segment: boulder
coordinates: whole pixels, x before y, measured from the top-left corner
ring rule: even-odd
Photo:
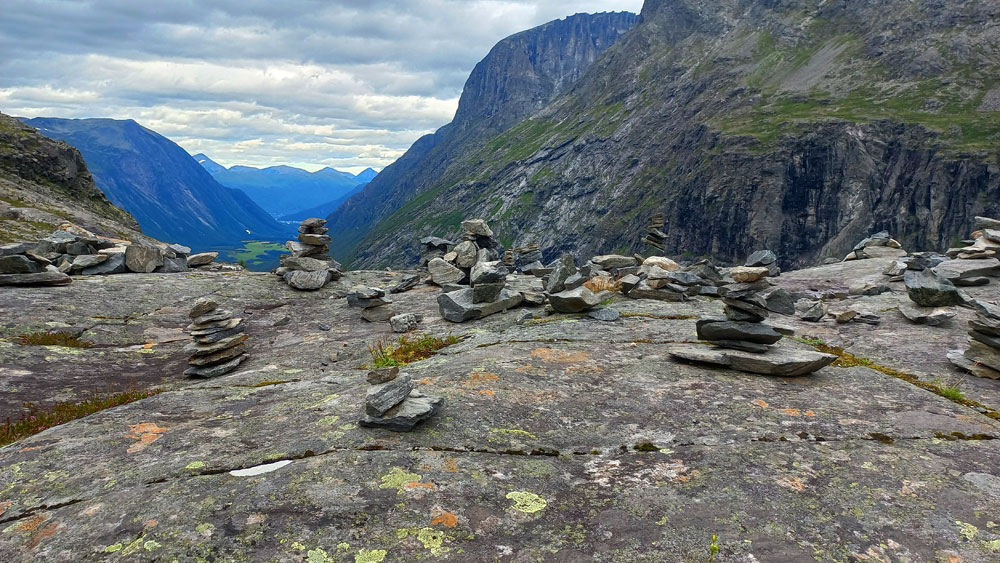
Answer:
[[[294,270],[286,272],[283,277],[286,283],[291,287],[298,290],[311,291],[320,289],[326,285],[330,280],[330,274],[328,270],[311,272]]]
[[[1000,261],[996,258],[985,258],[977,260],[964,260],[960,259],[944,261],[936,265],[933,269],[935,273],[948,280],[953,282],[958,279],[974,278],[986,276],[1000,276]]]
[[[106,255],[95,254],[91,255],[80,255],[75,257],[72,262],[72,270],[82,270],[96,266],[107,261],[109,257]]]
[[[472,268],[470,274],[470,279],[473,286],[480,284],[492,284],[504,282],[508,272],[506,267],[501,261],[492,261],[488,262],[477,262]]]
[[[783,336],[766,324],[746,322],[739,322],[715,319],[701,319],[696,323],[697,335],[700,340],[715,341],[719,340],[742,341],[764,344],[776,344]]]
[[[473,288],[461,290],[442,294],[438,296],[438,303],[441,316],[448,321],[458,323],[486,317],[501,311],[515,307],[520,304],[523,298],[520,293],[504,288],[495,301],[487,303],[474,303]]]
[[[692,345],[673,346],[669,351],[670,355],[680,360],[723,366],[740,371],[757,374],[790,377],[802,376],[816,371],[828,365],[837,359],[837,356],[806,350],[788,350],[780,348],[773,348],[764,353],[755,353],[729,349]]]
[[[176,256],[172,258],[166,257],[165,256],[163,265],[157,270],[158,272],[169,273],[181,273],[189,270],[187,263],[186,258],[182,256]]]
[[[72,282],[72,278],[64,273],[56,271],[46,271],[37,273],[11,274],[0,274],[0,286],[48,286],[65,285]]]
[[[393,331],[397,333],[406,333],[416,328],[418,324],[417,316],[412,313],[405,313],[403,314],[395,315],[389,319],[390,325]]]
[[[761,250],[753,253],[747,260],[744,265],[747,267],[765,267],[776,262],[777,260],[775,253],[769,250]]]
[[[313,272],[329,270],[332,267],[330,262],[309,257],[299,256],[284,256],[280,263],[285,267],[294,270]]]
[[[737,266],[730,269],[729,274],[735,282],[745,283],[754,282],[762,279],[770,274],[768,268],[764,267],[741,267]]]
[[[462,268],[470,268],[476,263],[478,256],[478,247],[473,241],[463,241],[456,246],[454,250],[456,254],[455,263]]]
[[[45,272],[45,265],[31,259],[27,256],[23,255],[10,255],[6,256],[0,256],[0,274],[30,274]]]
[[[591,261],[602,269],[609,270],[619,268],[631,267],[636,265],[636,259],[631,256],[615,255],[610,255],[594,256]]]
[[[0,256],[8,256],[22,254],[31,251],[36,247],[36,243],[29,243],[24,242],[20,243],[15,243],[0,245]]]
[[[164,259],[162,251],[158,247],[132,243],[133,244],[127,247],[125,254],[125,264],[129,271],[139,273],[151,273],[163,265]]]
[[[107,254],[107,259],[97,265],[85,268],[80,273],[83,275],[105,275],[123,273],[128,271],[125,262],[125,252],[116,252]]]
[[[460,269],[441,258],[435,258],[428,263],[428,270],[431,276],[432,282],[440,286],[456,283],[462,280],[466,277],[465,273]]]
[[[466,233],[477,236],[486,237],[492,237],[494,233],[483,219],[472,219],[463,221],[462,221],[461,226]]]
[[[211,264],[218,256],[219,252],[207,252],[187,256],[187,265],[190,267],[196,267]]]
[[[565,313],[576,313],[588,310],[598,305],[602,299],[600,295],[595,293],[586,287],[581,286],[575,289],[565,291],[549,295],[549,303],[556,312]]]
[[[642,264],[644,266],[657,266],[667,271],[675,271],[680,269],[680,266],[674,261],[668,258],[660,256],[652,256],[645,259]]]
[[[635,275],[627,275],[620,279],[621,289],[622,293],[627,295],[628,293],[642,281],[642,279]]]
[[[167,250],[168,250],[174,254],[174,257],[181,257],[185,258],[190,254],[192,249],[190,247],[178,244],[171,244],[167,246]]]
[[[565,289],[565,280],[578,271],[572,255],[565,254],[553,264],[553,271],[549,274],[549,278],[545,288],[545,291],[551,294],[560,292]]]
[[[474,303],[488,303],[496,300],[505,287],[505,283],[501,282],[496,283],[482,283],[478,284],[473,287],[473,299]]]
[[[767,310],[784,315],[790,316],[795,314],[795,301],[791,294],[786,290],[780,287],[769,287],[756,295],[765,300]]]
[[[379,306],[362,309],[361,318],[366,321],[371,322],[382,322],[389,321],[394,315],[394,313],[389,305],[381,305]]]
[[[908,270],[904,276],[904,281],[910,299],[918,305],[925,307],[941,307],[964,304],[965,299],[951,282],[929,270],[918,271]]]
[[[916,324],[935,326],[939,325],[956,316],[956,314],[952,309],[940,307],[922,307],[910,301],[900,302],[900,304],[898,308],[903,317]]]

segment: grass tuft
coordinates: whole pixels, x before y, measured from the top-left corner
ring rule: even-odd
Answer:
[[[442,348],[458,343],[460,339],[450,334],[446,337],[440,338],[425,333],[416,337],[401,336],[395,343],[382,339],[368,345],[368,350],[373,362],[361,367],[365,369],[373,369],[389,367],[401,367],[407,364],[429,358]]]
[[[0,447],[43,431],[49,428],[113,407],[126,404],[153,396],[161,392],[161,390],[143,390],[131,389],[123,392],[107,394],[94,394],[91,398],[78,402],[65,402],[46,407],[42,407],[29,403],[23,404],[27,410],[18,420],[13,421],[8,417],[5,423],[0,424]]]
[[[58,346],[78,348],[91,348],[94,344],[84,340],[80,340],[78,336],[64,331],[57,331],[55,332],[43,332],[26,334],[16,337],[15,341],[21,345],[36,346]]]

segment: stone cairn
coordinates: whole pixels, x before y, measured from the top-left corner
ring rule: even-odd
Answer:
[[[770,284],[761,276],[748,276],[742,278],[749,281],[739,282],[726,286],[725,297],[723,298],[725,319],[713,318],[700,319],[697,323],[697,333],[700,340],[708,341],[719,347],[755,353],[765,353],[782,338],[783,334],[764,322],[769,316],[766,299],[757,294],[762,291],[770,288]]]
[[[652,251],[655,253],[664,251],[667,237],[662,231],[665,224],[664,216],[661,212],[652,216],[646,230],[648,232],[641,241],[657,250]]]
[[[352,288],[347,295],[348,306],[354,308],[362,308],[361,317],[368,322],[382,322],[389,321],[394,315],[391,306],[392,301],[386,296],[386,292],[382,288],[378,288],[359,285]]]
[[[360,427],[381,428],[399,432],[406,432],[411,430],[420,422],[429,418],[441,409],[444,403],[444,398],[426,396],[415,389],[410,374],[400,374],[398,366],[370,371],[367,376],[367,381],[370,385],[366,394],[365,409],[359,421]]]
[[[532,275],[546,275],[550,270],[546,269],[542,263],[543,257],[537,243],[532,242],[520,248],[514,249],[516,256],[516,264],[520,264],[520,270],[525,273]]]
[[[949,249],[946,253],[948,257],[960,259],[986,259],[994,257],[1000,252],[1000,220],[984,217],[975,217],[975,231],[970,235],[970,239],[962,242],[968,246]]]
[[[274,271],[291,287],[299,290],[312,291],[320,289],[330,282],[341,278],[340,265],[334,261],[328,255],[331,238],[327,235],[326,220],[318,218],[309,218],[302,222],[299,227],[297,241],[287,241],[286,246],[292,254],[281,256],[281,266]]]
[[[184,352],[191,355],[188,361],[190,367],[183,373],[188,376],[210,378],[224,375],[234,370],[248,358],[245,341],[247,340],[246,325],[241,318],[233,318],[231,311],[219,309],[217,301],[210,298],[203,298],[196,301],[188,316],[193,320],[187,328],[195,342],[185,346]]]
[[[430,236],[419,239],[422,247],[421,255],[419,265],[420,268],[426,268],[430,261],[434,259],[443,257],[448,251],[448,247],[455,245],[452,241],[437,237]]]
[[[960,350],[949,351],[948,358],[956,366],[976,376],[992,379],[1000,379],[1000,307],[990,305],[980,302],[976,302],[977,313],[975,318],[969,321],[969,348],[964,351]]]

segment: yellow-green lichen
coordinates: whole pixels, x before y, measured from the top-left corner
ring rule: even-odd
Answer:
[[[977,527],[972,524],[959,521],[956,521],[956,523],[960,528],[959,532],[960,536],[964,538],[968,541],[973,541],[978,534],[979,530]]]
[[[533,493],[525,491],[514,491],[507,494],[506,498],[514,501],[513,509],[525,513],[533,513],[541,511],[547,506],[547,501],[542,497]]]
[[[149,540],[143,544],[143,548],[147,551],[152,551],[162,546],[161,544],[153,540]]]
[[[109,553],[114,553],[122,550],[124,546],[119,542],[105,547],[104,552]]]
[[[205,467],[205,462],[199,461],[195,461],[190,463],[185,466],[185,469],[192,470],[199,469]]]
[[[1000,539],[996,540],[982,542],[983,548],[986,550],[993,552],[1000,552]]]
[[[367,550],[361,549],[355,556],[355,563],[381,563],[387,555],[387,551],[378,549],[372,550]]]
[[[307,563],[326,563],[331,560],[325,550],[319,548],[307,551]]]
[[[337,544],[337,550],[338,552],[343,551],[349,551],[350,549],[350,544],[346,542],[341,542]]]
[[[300,551],[307,549],[305,545],[297,541],[296,541],[291,544],[291,548]]]
[[[516,436],[527,438],[533,440],[537,440],[537,436],[529,432],[520,429],[510,428],[493,428],[489,430],[491,434],[507,435],[511,435]]]
[[[440,555],[450,550],[443,546],[444,541],[447,536],[444,532],[428,527],[420,529],[417,533],[417,539],[421,542],[425,549],[430,550],[433,555]]]
[[[381,483],[377,488],[384,489],[397,489],[398,493],[402,493],[405,484],[408,483],[421,480],[422,476],[417,474],[408,472],[399,467],[393,467],[388,474],[381,476]]]
[[[203,523],[196,526],[196,531],[200,534],[205,537],[209,537],[213,534],[215,527],[212,523]]]

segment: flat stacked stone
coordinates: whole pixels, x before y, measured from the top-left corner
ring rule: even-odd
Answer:
[[[903,257],[907,254],[902,248],[900,243],[891,237],[887,231],[882,231],[864,239],[855,245],[851,252],[843,260],[848,261],[861,259],[885,257]]]
[[[407,432],[413,429],[418,423],[429,418],[439,411],[445,402],[443,398],[426,396],[415,389],[412,379],[408,374],[400,374],[398,367],[375,370],[368,373],[367,380],[370,385],[366,394],[365,409],[359,421],[359,426],[373,428],[383,428],[398,432]]]
[[[519,305],[523,300],[523,295],[519,292],[513,291],[506,288],[507,267],[499,260],[478,262],[471,268],[469,276],[472,286],[441,294],[438,298],[439,310],[442,318],[452,322],[461,322],[482,318]]]
[[[383,322],[388,321],[395,316],[391,308],[392,301],[386,297],[386,293],[382,288],[378,288],[359,285],[352,288],[350,292],[346,295],[349,307],[362,309],[361,316],[364,320],[371,322]]]
[[[531,242],[523,247],[513,249],[516,256],[516,262],[520,267],[520,271],[532,275],[539,277],[546,274],[545,267],[542,263],[543,256],[537,243]]]
[[[191,355],[188,361],[189,367],[183,375],[208,378],[221,376],[233,371],[248,358],[246,346],[246,323],[240,318],[233,318],[231,311],[219,309],[217,301],[210,298],[198,299],[189,313],[192,323],[186,327],[193,338],[194,342],[185,346],[184,352]]]
[[[642,242],[654,248],[653,252],[660,252],[664,251],[667,238],[666,234],[662,230],[665,224],[664,214],[660,213],[652,216],[646,230],[646,234]]]
[[[951,362],[960,368],[976,376],[991,379],[1000,379],[1000,307],[976,302],[977,313],[975,318],[969,321],[969,347],[965,351],[955,350],[949,352],[948,357]]]
[[[949,258],[968,260],[985,259],[996,257],[1000,251],[1000,220],[984,217],[975,217],[975,230],[970,236],[970,240],[966,241],[967,246],[949,249],[946,253]]]
[[[281,266],[274,271],[292,288],[305,291],[312,291],[320,289],[330,282],[341,278],[340,266],[328,255],[330,238],[327,234],[326,220],[318,218],[308,218],[299,225],[297,241],[287,241],[286,246],[292,253],[281,257]]]
[[[441,258],[448,252],[448,248],[454,245],[453,241],[437,237],[429,236],[420,239],[421,248],[422,246],[419,268],[426,268],[430,261],[436,258]]]
[[[780,276],[780,269],[777,264],[777,256],[773,251],[765,249],[755,252],[749,256],[744,265],[747,267],[766,267],[768,270],[768,275],[772,277]]]

